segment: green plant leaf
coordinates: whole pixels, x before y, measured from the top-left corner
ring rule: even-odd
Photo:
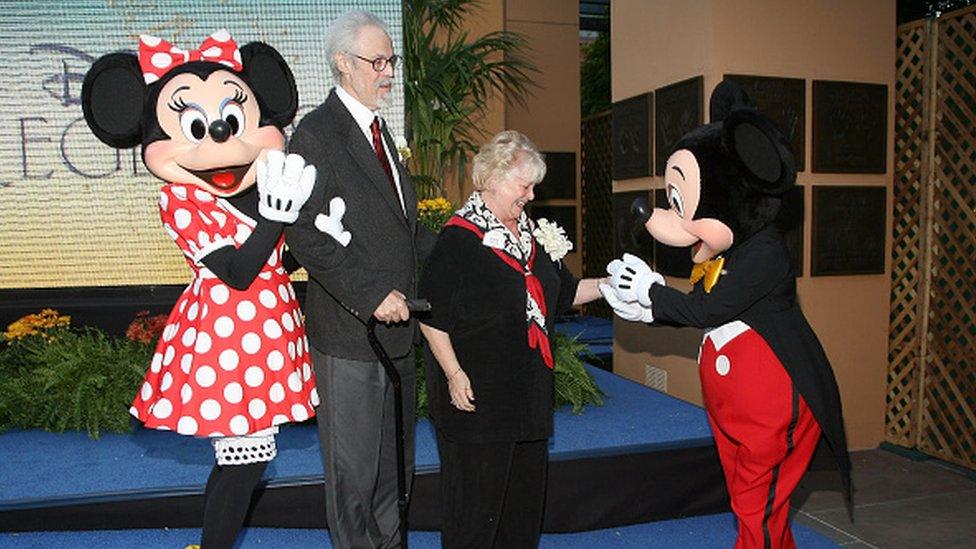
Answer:
[[[481,8],[481,3],[475,0],[404,0],[403,7],[405,84],[405,99],[407,115],[407,135],[413,154],[410,164],[413,175],[424,176],[416,180],[418,197],[427,198],[445,195],[444,182],[453,177],[461,189],[470,157],[478,150],[478,142],[486,137],[477,124],[486,114],[489,102],[494,94],[504,94],[507,101],[524,104],[530,80],[529,75],[537,69],[523,57],[527,42],[520,35],[506,31],[493,32],[473,39],[462,26],[472,12]]]

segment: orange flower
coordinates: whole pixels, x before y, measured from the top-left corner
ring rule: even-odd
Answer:
[[[128,326],[126,332],[126,337],[131,340],[145,344],[149,344],[155,339],[160,336],[166,324],[167,319],[166,315],[157,315],[150,317],[148,309],[138,312],[135,318]]]

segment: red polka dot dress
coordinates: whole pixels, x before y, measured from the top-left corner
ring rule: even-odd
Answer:
[[[303,421],[311,417],[318,402],[303,323],[293,287],[282,263],[283,235],[250,287],[239,291],[225,284],[199,261],[221,246],[240,246],[252,232],[256,222],[222,199],[192,185],[168,184],[161,189],[159,206],[164,227],[183,252],[195,276],[171,312],[142,385],[129,411],[149,428],[172,430],[184,435],[207,436],[243,436],[287,422]]]

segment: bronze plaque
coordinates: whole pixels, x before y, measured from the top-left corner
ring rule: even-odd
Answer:
[[[803,171],[805,167],[805,79],[726,74],[725,79],[732,80],[744,89],[758,111],[771,118],[788,139],[793,149],[797,171]]]
[[[619,258],[626,252],[640,257],[651,266],[654,262],[654,241],[643,226],[635,222],[630,212],[631,205],[635,199],[642,197],[649,200],[649,191],[630,191],[630,192],[613,193],[614,248],[613,253],[614,258]]]
[[[813,107],[813,129],[812,171],[820,173],[886,173],[887,96],[887,85],[814,80],[812,85]]]
[[[651,146],[652,110],[653,94],[650,92],[614,103],[612,107],[613,179],[620,180],[650,176],[652,172]]]
[[[656,99],[654,111],[654,117],[657,123],[655,127],[655,151],[656,175],[660,176],[664,174],[665,165],[672,148],[682,136],[703,123],[703,77],[700,76],[678,82],[656,90]]]
[[[689,246],[683,247],[673,247],[654,240],[654,267],[656,271],[668,276],[685,277],[690,276],[693,264],[691,257],[693,249]],[[665,189],[658,189],[654,191],[655,207],[663,209],[669,208]]]
[[[886,188],[870,186],[814,186],[812,201],[812,276],[867,274],[883,274],[885,265],[886,209]]]
[[[533,188],[536,201],[554,199],[576,199],[576,152],[543,152],[546,165],[546,174],[543,180]]]
[[[565,230],[566,235],[573,244],[573,248],[569,253],[574,253],[579,252],[577,234],[576,211],[575,206],[530,205],[529,210],[529,215],[532,219],[537,220],[543,218],[556,223]]]

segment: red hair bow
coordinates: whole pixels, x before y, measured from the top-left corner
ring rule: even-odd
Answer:
[[[182,64],[192,61],[208,61],[222,64],[236,71],[240,71],[243,67],[240,53],[236,44],[226,29],[220,29],[205,39],[198,49],[188,51],[174,46],[167,41],[160,38],[148,35],[140,35],[139,48],[139,62],[146,84],[150,84],[156,81],[173,68]]]

